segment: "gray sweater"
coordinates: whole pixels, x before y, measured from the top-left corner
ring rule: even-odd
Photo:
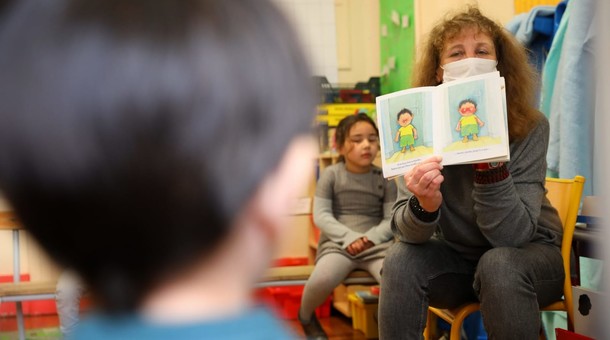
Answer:
[[[406,189],[404,178],[399,178],[398,197],[393,209],[392,230],[399,240],[410,243],[424,243],[436,233],[436,236],[445,240],[447,244],[467,259],[478,260],[483,253],[494,247],[520,247],[530,242],[554,244],[560,247],[562,232],[561,221],[545,195],[546,153],[548,144],[549,128],[548,121],[543,118],[524,139],[510,144],[511,159],[507,164],[510,175],[504,180],[489,184],[479,184],[474,182],[474,170],[472,165],[463,165],[447,166],[442,170],[444,181],[441,186],[443,200],[438,218],[433,222],[425,223],[418,219],[409,208],[408,200],[413,195]]]
[[[351,173],[346,170],[345,164],[341,162],[326,168],[321,175],[317,183],[313,206],[313,213],[314,221],[321,231],[316,260],[325,254],[332,252],[342,254],[350,258],[357,258],[361,260],[366,260],[383,257],[393,237],[390,225],[392,207],[396,198],[396,182],[384,179],[380,168],[373,166],[370,172],[362,174]],[[376,245],[353,257],[344,249],[363,235]]]

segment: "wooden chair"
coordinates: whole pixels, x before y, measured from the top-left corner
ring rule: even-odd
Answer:
[[[572,179],[566,179],[546,178],[546,182],[547,196],[554,208],[558,211],[563,227],[563,235],[561,249],[565,274],[564,287],[563,286],[564,298],[540,309],[542,311],[563,311],[567,312],[568,320],[568,329],[573,331],[573,325],[574,319],[572,305],[572,288],[570,272],[570,262],[572,241],[579,207],[585,180],[583,176],[576,176]],[[477,311],[481,308],[479,303],[469,303],[454,309],[441,309],[429,306],[427,326],[424,332],[425,339],[431,339],[431,333],[434,326],[436,317],[440,317],[451,325],[450,336],[450,340],[460,340],[462,326],[465,318],[472,313]]]

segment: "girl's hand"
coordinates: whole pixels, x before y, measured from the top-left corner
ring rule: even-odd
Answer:
[[[404,178],[407,189],[416,196],[421,207],[428,212],[433,212],[439,209],[442,202],[442,195],[440,191],[440,186],[444,179],[443,175],[441,173],[442,167],[441,163],[442,159],[440,156],[434,156],[424,160],[406,173]]]
[[[349,254],[353,256],[357,255],[365,250],[370,248],[374,246],[373,242],[369,241],[367,237],[361,237],[350,244],[346,249]]]

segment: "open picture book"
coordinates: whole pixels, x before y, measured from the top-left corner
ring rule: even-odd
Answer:
[[[436,86],[413,88],[384,95],[376,98],[377,121],[380,135],[381,158],[384,177],[389,178],[403,174],[423,160],[433,155],[442,155],[442,165],[493,162],[504,162],[510,159],[504,78],[500,76],[498,71],[453,81]]]

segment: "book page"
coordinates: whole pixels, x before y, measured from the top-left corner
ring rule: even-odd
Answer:
[[[498,72],[494,72],[444,84],[437,87],[438,95],[438,100],[444,107],[436,113],[440,116],[435,120],[436,126],[435,153],[443,156],[443,165],[487,162],[494,161],[505,161],[509,160],[508,149],[508,135],[507,131],[505,97],[503,87],[504,83]]]
[[[380,134],[381,159],[384,177],[389,178],[403,174],[425,159],[433,155],[441,155],[443,159],[442,164],[447,165],[506,161],[510,159],[508,137],[506,101],[505,97],[504,78],[500,77],[498,71],[454,81],[434,87],[421,87],[396,92],[377,97],[376,101],[377,111],[377,122]]]
[[[433,154],[433,143],[434,135],[433,128],[434,120],[433,116],[434,108],[433,94],[436,87],[421,87],[396,92],[382,96],[376,97],[377,107],[377,122],[380,133],[381,159],[384,178],[394,177],[401,174]]]

